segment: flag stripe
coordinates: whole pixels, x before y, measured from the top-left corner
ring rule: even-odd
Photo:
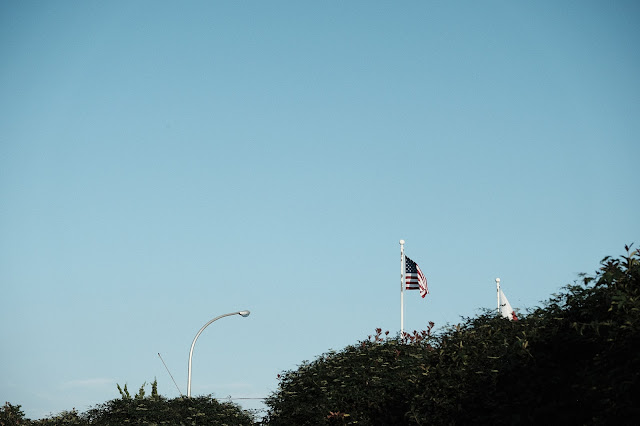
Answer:
[[[412,260],[405,255],[405,290],[420,290],[420,293],[423,298],[429,293],[426,277],[424,275],[417,264]]]

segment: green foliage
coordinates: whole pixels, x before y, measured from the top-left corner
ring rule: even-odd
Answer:
[[[125,384],[123,388],[118,384],[116,384],[118,390],[123,400],[130,400],[132,398],[127,388],[127,384]],[[133,399],[140,400],[144,400],[146,393],[144,388],[148,383],[144,382],[139,389],[138,393],[133,397]],[[157,389],[157,379],[153,379],[155,380],[151,383],[152,389],[151,399],[158,399],[159,397]]]
[[[82,415],[83,424],[96,425],[120,425],[124,424],[155,425],[225,425],[233,426],[248,425],[254,425],[253,416],[235,404],[228,402],[221,403],[210,396],[204,396],[193,398],[180,398],[166,399],[157,393],[157,379],[150,384],[152,389],[150,396],[146,396],[145,388],[146,382],[142,384],[137,394],[132,398],[125,383],[124,389],[117,385],[121,398],[108,401],[92,408]]]
[[[141,386],[138,392],[135,396],[135,399],[140,400],[144,399],[145,396],[145,392],[144,387],[146,384],[146,382],[144,382]]]
[[[117,425],[128,424],[151,425],[227,425],[231,426],[250,425],[254,424],[253,416],[240,408],[235,404],[228,402],[219,402],[210,396],[203,396],[191,398],[181,398],[167,399],[160,396],[151,398],[114,399],[91,409],[83,416],[88,425]]]
[[[119,384],[116,384],[118,390],[120,394],[122,399],[131,399],[131,396],[127,388],[127,384],[125,382],[124,388],[121,388]]]
[[[151,398],[154,399],[159,399],[160,397],[159,393],[158,395],[157,384],[157,379],[154,379],[154,382],[152,382],[152,391]]]
[[[25,417],[20,405],[13,405],[8,402],[5,402],[4,406],[0,407],[0,426],[4,426],[25,425],[29,424]]]
[[[137,394],[132,398],[126,387],[117,386],[121,398],[111,400],[93,407],[84,413],[78,413],[75,409],[34,421],[24,418],[24,413],[20,410],[20,406],[14,406],[8,403],[0,409],[0,426],[28,425],[49,426],[67,425],[71,426],[82,425],[116,426],[128,424],[141,425],[182,425],[186,426],[213,425],[242,426],[255,425],[255,419],[251,413],[243,410],[237,405],[230,402],[219,402],[210,396],[167,399],[157,393],[157,381],[153,380],[151,396],[146,396],[144,389],[146,382],[140,388]]]
[[[582,283],[567,286],[564,293],[554,296],[544,307],[536,309],[527,319],[526,323],[529,334],[531,361],[515,365],[501,376],[501,384],[526,382],[526,389],[507,395],[499,395],[509,401],[501,410],[515,419],[523,416],[538,423],[549,422],[567,422],[575,424],[606,424],[625,423],[627,418],[640,415],[640,354],[637,350],[640,345],[640,266],[638,260],[639,252],[626,247],[627,254],[619,259],[605,258],[594,276],[582,275]]]
[[[328,352],[312,362],[305,362],[296,370],[283,373],[278,389],[265,401],[269,409],[266,420],[269,425],[303,425],[342,424],[381,425],[540,424],[544,423],[593,424],[627,423],[626,419],[640,415],[640,344],[640,251],[625,247],[627,254],[619,259],[605,258],[594,276],[582,275],[582,283],[564,287],[564,291],[517,321],[509,321],[489,311],[447,328],[437,336],[431,335],[432,323],[425,332],[383,339],[380,328],[374,337],[337,352]]]
[[[356,423],[378,425],[402,424],[411,399],[412,384],[421,374],[426,360],[430,359],[432,352],[430,330],[423,333],[393,338],[381,339],[382,329],[377,329],[374,337],[344,349],[340,352],[328,352],[312,362],[304,362],[297,370],[287,372],[280,377],[279,391],[268,398],[265,403],[270,407],[267,419],[268,425],[293,425],[350,424]]]
[[[70,411],[64,411],[56,415],[45,418],[40,420],[33,421],[29,424],[40,426],[58,426],[62,425],[77,426],[83,426],[88,424],[79,414],[75,408]]]

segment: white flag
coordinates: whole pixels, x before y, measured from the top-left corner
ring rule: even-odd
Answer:
[[[500,311],[501,315],[506,318],[517,321],[518,319],[514,311],[503,292],[501,288],[499,289]]]

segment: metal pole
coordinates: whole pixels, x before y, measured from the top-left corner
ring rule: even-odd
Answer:
[[[205,328],[215,321],[219,319],[224,317],[238,314],[244,317],[249,317],[250,311],[246,310],[244,311],[240,311],[221,315],[213,319],[208,322],[199,330],[194,339],[191,346],[189,355],[188,368],[188,376],[187,397],[191,398],[191,384],[192,362],[192,357],[194,348],[196,341]]]
[[[501,312],[500,305],[500,278],[496,278],[495,281],[496,281],[497,289],[497,306],[498,314],[499,316]]]
[[[400,265],[401,269],[401,323],[401,338],[404,334],[404,305],[405,273],[405,269],[404,248],[405,240],[400,240],[401,252],[401,261]]]

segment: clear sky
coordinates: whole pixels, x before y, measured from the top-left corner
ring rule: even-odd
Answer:
[[[496,306],[495,277],[516,310],[533,309],[583,272],[594,273],[604,255],[620,256],[626,243],[640,244],[638,173],[640,154],[640,7],[637,1],[500,1],[321,1],[168,2],[164,1],[3,1],[0,6],[0,403],[20,404],[31,419],[73,408],[80,410],[119,396],[115,383],[135,389],[157,377],[162,395],[179,396],[157,353],[161,354],[185,394],[189,348],[198,329],[216,315],[250,309],[250,317],[226,317],[210,326],[199,338],[194,351],[192,393],[259,399],[276,390],[278,373],[367,337],[377,326],[397,334],[400,326],[400,239],[406,240],[406,252],[426,273],[431,293],[423,300],[415,290],[405,296],[406,329],[423,329],[433,320],[438,328]],[[237,400],[248,409],[261,406],[258,400]]]

